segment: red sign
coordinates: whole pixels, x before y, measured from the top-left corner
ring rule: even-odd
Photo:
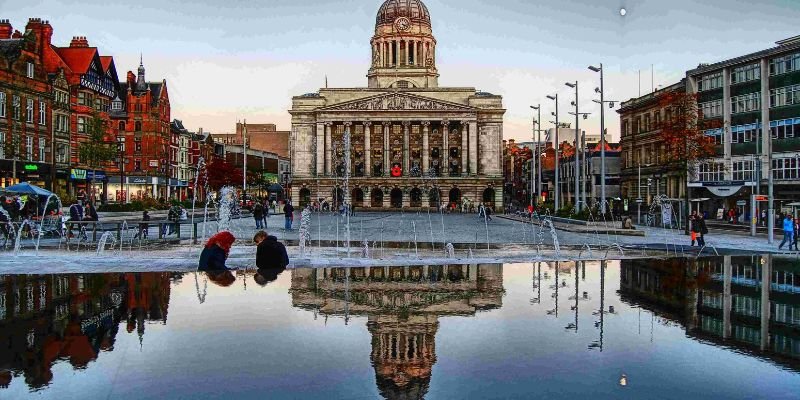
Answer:
[[[755,201],[768,201],[768,196],[764,195],[755,195]]]
[[[401,177],[402,175],[402,168],[400,164],[398,163],[394,163],[390,171],[392,177]]]

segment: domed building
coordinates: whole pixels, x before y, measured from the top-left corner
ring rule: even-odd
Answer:
[[[377,12],[374,34],[370,40],[371,62],[367,74],[367,88],[322,88],[317,92],[294,97],[292,103],[292,133],[290,142],[293,178],[291,196],[295,203],[302,206],[323,199],[334,206],[342,202],[369,209],[419,209],[446,205],[464,209],[487,203],[500,210],[502,206],[502,173],[503,105],[501,96],[479,91],[472,87],[438,87],[437,46],[429,10],[421,0],[385,0]]]

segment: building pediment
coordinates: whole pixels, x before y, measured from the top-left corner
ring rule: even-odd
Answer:
[[[405,93],[386,93],[378,95],[351,101],[320,108],[316,111],[426,111],[477,111],[477,109],[466,105]]]

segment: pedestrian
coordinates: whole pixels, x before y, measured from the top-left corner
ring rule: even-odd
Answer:
[[[209,238],[200,256],[198,268],[199,271],[224,271],[228,270],[225,264],[230,252],[231,247],[235,241],[235,236],[231,233],[227,231],[222,231]]]
[[[285,226],[285,230],[290,231],[292,228],[293,216],[294,208],[289,200],[287,200],[285,206],[284,205]]]
[[[691,247],[695,247],[695,242],[698,242],[699,227],[698,222],[698,215],[693,213],[690,217],[690,223]]]
[[[798,247],[798,237],[800,233],[800,218],[794,218],[793,223],[794,223],[793,242],[795,251],[800,251]],[[790,251],[791,249],[791,244],[789,247]]]
[[[761,221],[761,226],[765,226],[766,224],[767,214],[766,210],[761,210],[761,218],[760,223]]]
[[[492,208],[487,206],[487,207],[484,208],[485,217],[487,221],[492,221],[491,215],[492,213]]]
[[[262,226],[265,230],[266,229],[268,228],[268,219],[270,214],[269,205],[267,200],[262,201],[263,215]]]
[[[705,241],[705,237],[709,232],[704,219],[702,215],[700,215],[696,222],[698,226],[698,234],[697,238],[698,246],[703,247],[706,245]]]
[[[70,215],[68,227],[68,238],[72,238],[74,236],[72,232],[73,227],[77,221],[79,223],[83,220],[84,214],[83,205],[82,207],[81,201],[76,199],[70,207],[69,210]],[[79,233],[80,231],[80,223],[79,225]]]
[[[167,218],[170,223],[166,225],[164,230],[170,229],[167,235],[171,235],[177,231],[177,227],[180,218],[182,214],[182,210],[178,202],[173,200],[172,204],[173,205],[169,208]]]
[[[263,229],[264,209],[260,202],[256,202],[253,207],[252,213],[255,223],[256,229]]]
[[[142,215],[142,222],[140,222],[138,228],[139,228],[137,233],[134,237],[134,239],[140,238],[147,239],[149,232],[149,226],[148,221],[150,221],[150,217],[149,212],[145,210]]]
[[[285,246],[278,241],[277,237],[269,235],[263,230],[256,233],[252,241],[257,245],[256,258],[256,265],[259,270],[265,269],[284,268],[289,265],[289,258]]]
[[[93,221],[95,222],[99,221],[99,217],[97,213],[96,209],[91,202],[87,202],[84,211],[84,221]]]
[[[788,213],[783,220],[783,232],[784,236],[782,241],[778,248],[780,250],[788,242],[791,250],[791,246],[794,241],[793,239],[794,233],[794,223],[791,216]]]

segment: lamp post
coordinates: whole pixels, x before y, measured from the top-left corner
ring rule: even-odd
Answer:
[[[586,120],[591,113],[580,113],[579,110],[578,81],[574,83],[567,82],[565,85],[575,89],[575,101],[571,102],[575,108],[575,112],[569,112],[569,114],[575,116],[575,203],[579,212],[583,208],[582,199],[585,203],[585,197],[580,194],[586,190],[581,184],[582,173],[581,162],[586,163],[585,154],[583,160],[581,160],[580,155],[585,149],[582,143],[581,137],[581,133],[579,125],[579,120],[581,116]]]
[[[536,173],[538,174],[536,196],[535,203],[532,197],[531,205],[538,204],[538,200],[542,192],[542,178],[541,151],[540,147],[541,139],[541,103],[536,106],[530,106],[532,109],[537,110],[538,114],[537,118],[533,122],[534,135],[533,139],[535,142],[534,146],[535,150],[533,155],[535,158]],[[533,196],[533,184],[530,191]],[[531,180],[533,181],[533,170]],[[538,129],[536,128],[538,123]]]
[[[605,202],[606,198],[606,184],[605,151],[606,144],[605,139],[604,112],[604,103],[605,105],[604,93],[603,66],[601,62],[599,67],[590,66],[588,67],[591,71],[600,73],[600,88],[595,90],[600,94],[600,107],[601,111],[600,115],[601,121],[601,138],[600,142],[601,152],[601,164],[600,168],[601,172],[601,198],[600,202],[601,206],[601,213],[605,214],[606,210]],[[613,108],[613,102],[610,102],[611,108]]]
[[[559,199],[559,156],[558,152],[559,148],[559,139],[558,132],[559,134],[558,105],[558,94],[545,96],[549,99],[555,101],[555,110],[552,114],[555,118],[555,132],[554,136],[555,148],[555,166],[554,170],[555,174],[554,178],[555,184],[554,211],[557,211],[560,205]]]

